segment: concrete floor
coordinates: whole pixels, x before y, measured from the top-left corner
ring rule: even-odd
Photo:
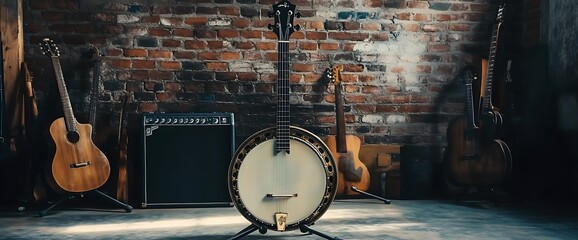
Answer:
[[[459,202],[447,200],[394,200],[388,205],[373,199],[348,199],[334,201],[329,209],[313,227],[314,229],[342,239],[525,239],[578,239],[578,214],[561,208],[557,210],[507,204],[497,204],[486,202]],[[29,210],[19,211],[12,209],[4,209],[0,214],[0,239],[228,239],[249,224],[234,207],[196,208],[175,208],[135,209],[128,214],[121,209],[84,208],[78,203],[71,202],[54,209],[48,216],[38,217],[38,211]],[[255,231],[242,239],[323,239],[315,235],[307,235],[296,230],[285,232],[268,231],[265,235]]]

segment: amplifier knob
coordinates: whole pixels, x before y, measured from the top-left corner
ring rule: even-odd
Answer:
[[[171,117],[170,119],[169,117],[166,121],[167,124],[170,124],[172,121]]]
[[[183,118],[179,118],[178,121],[179,124],[182,124],[184,120]]]
[[[161,124],[165,123],[166,119],[164,118],[160,118],[159,124],[160,123]]]
[[[201,122],[202,124],[206,123],[206,119],[207,120],[204,116],[202,119],[201,117]]]

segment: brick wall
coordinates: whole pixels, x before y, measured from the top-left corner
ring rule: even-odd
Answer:
[[[83,64],[83,57],[92,44],[103,53],[99,112],[118,114],[123,96],[128,94],[132,128],[138,126],[138,114],[145,112],[235,112],[238,135],[242,138],[264,127],[275,124],[276,36],[266,26],[273,21],[266,16],[274,0],[170,0],[156,1],[134,0],[27,0],[25,8],[26,59],[34,75],[41,112],[49,116],[57,102],[54,78],[49,61],[36,45],[45,37],[53,38],[61,51],[60,57],[75,111],[80,113],[87,112],[90,77],[90,69]],[[464,110],[463,92],[456,81],[459,71],[479,56],[487,56],[491,26],[496,16],[496,5],[487,0],[441,0],[435,1],[399,0],[293,0],[303,17],[296,20],[303,28],[291,36],[292,71],[291,84],[292,123],[306,128],[321,136],[334,132],[334,105],[333,89],[322,79],[323,71],[332,64],[344,64],[343,75],[348,133],[363,136],[365,143],[423,144],[446,144],[445,131],[449,120]]]

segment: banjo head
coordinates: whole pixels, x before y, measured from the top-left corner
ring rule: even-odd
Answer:
[[[243,216],[253,224],[277,231],[298,229],[301,224],[309,225],[321,217],[328,208],[335,197],[337,181],[337,170],[335,162],[327,146],[315,135],[301,128],[290,126],[290,154],[283,152],[276,153],[275,145],[276,137],[276,127],[264,129],[254,134],[242,143],[234,155],[229,168],[229,192],[235,206]],[[276,214],[284,214],[284,229],[278,229]]]

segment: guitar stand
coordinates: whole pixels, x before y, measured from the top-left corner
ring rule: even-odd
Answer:
[[[89,193],[96,193],[97,195],[105,200],[114,204],[121,208],[123,208],[127,213],[132,211],[133,207],[127,204],[125,204],[111,197],[100,191],[95,189],[88,192],[82,193],[77,193],[69,194],[63,197],[46,209],[40,212],[39,215],[41,217],[45,216],[53,209],[61,204],[66,200],[73,199],[77,197],[77,196],[82,197],[84,197],[84,194]]]
[[[232,237],[227,240],[234,240],[239,239],[257,230],[262,234],[264,234],[267,232],[267,228],[264,226],[258,226],[254,224],[252,224],[240,231]],[[313,229],[307,225],[303,224],[299,226],[300,232],[305,233],[314,234],[326,239],[335,240],[340,240],[340,238],[336,237],[332,237],[326,234],[319,231]]]
[[[352,186],[351,189],[356,192],[369,196],[376,199],[380,200],[384,202],[384,204],[390,204],[391,202],[390,200],[380,197],[370,193],[368,193],[358,189],[354,186]]]

